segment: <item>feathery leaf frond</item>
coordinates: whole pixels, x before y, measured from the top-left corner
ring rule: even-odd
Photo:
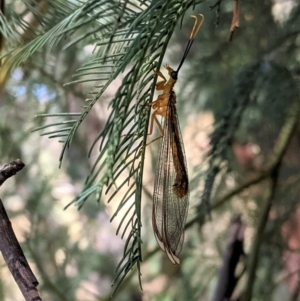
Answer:
[[[114,191],[108,201],[115,199],[122,193],[116,212],[112,217],[113,220],[118,214],[123,214],[116,234],[121,233],[121,237],[127,236],[122,260],[117,268],[115,281],[117,289],[130,270],[136,265],[139,270],[142,259],[141,248],[141,204],[143,165],[145,153],[143,146],[146,142],[150,109],[141,108],[152,101],[155,87],[155,77],[152,71],[152,65],[160,67],[169,41],[176,25],[185,12],[195,1],[128,1],[95,0],[83,2],[77,0],[70,5],[65,5],[63,1],[51,1],[51,6],[58,8],[60,13],[56,24],[24,46],[10,53],[5,56],[5,63],[14,68],[25,62],[32,54],[47,43],[52,48],[62,41],[62,37],[73,37],[65,44],[64,48],[70,47],[75,44],[88,38],[88,43],[95,46],[93,58],[78,69],[74,75],[74,80],[67,85],[82,83],[93,82],[95,83],[82,113],[40,114],[39,117],[67,117],[78,118],[49,124],[32,130],[39,131],[54,127],[54,130],[44,131],[41,135],[46,135],[50,138],[60,138],[63,146],[60,158],[60,163],[78,128],[93,107],[96,102],[101,100],[102,95],[110,85],[121,73],[125,74],[122,82],[110,104],[111,112],[105,127],[95,140],[90,151],[95,151],[96,144],[100,143],[99,152],[81,193],[72,203],[81,208],[87,199],[93,194],[99,200],[105,187],[107,193],[115,187]],[[41,23],[40,31],[45,24]],[[37,20],[39,15],[35,13]]]

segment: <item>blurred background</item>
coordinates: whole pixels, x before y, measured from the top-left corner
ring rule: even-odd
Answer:
[[[236,270],[239,280],[230,300],[238,300],[244,290],[251,287],[251,297],[246,300],[300,300],[300,210],[299,206],[300,168],[300,131],[298,120],[300,61],[300,5],[298,0],[241,1],[239,27],[234,33],[232,41],[228,42],[235,1],[223,0],[218,14],[218,6],[211,8],[218,1],[205,1],[186,13],[181,25],[179,21],[168,46],[163,62],[177,68],[187,43],[191,26],[190,14],[200,12],[205,15],[205,22],[195,41],[175,87],[178,114],[184,143],[191,187],[189,212],[180,266],[172,265],[162,250],[158,251],[151,224],[152,196],[156,162],[160,143],[153,143],[147,148],[144,169],[142,205],[142,243],[143,261],[141,268],[143,292],[139,286],[137,272],[134,268],[115,294],[114,300],[168,301],[173,300],[224,300],[216,298],[218,282],[222,277],[219,272],[226,261],[224,255],[232,234],[233,221],[238,221],[243,247]],[[91,197],[79,211],[73,206],[63,210],[80,192],[92,166],[94,158],[88,158],[88,152],[94,140],[104,128],[109,115],[108,106],[122,80],[122,75],[114,81],[95,105],[77,132],[59,169],[61,146],[56,139],[50,139],[30,130],[48,123],[48,119],[34,118],[37,113],[80,111],[92,85],[88,83],[67,85],[78,68],[93,57],[94,46],[84,39],[63,51],[65,43],[63,39],[53,49],[47,44],[24,63],[7,74],[4,67],[0,72],[0,166],[19,158],[26,164],[25,168],[1,187],[1,197],[24,252],[40,283],[39,289],[44,300],[81,301],[110,300],[115,270],[123,254],[124,242],[116,232],[120,220],[109,221],[118,205],[118,200],[108,203],[104,193],[99,203]],[[0,24],[13,22],[16,18],[23,19],[34,28],[43,23],[31,12],[35,9],[44,14],[47,24],[56,23],[51,1],[32,1],[32,8],[20,1],[1,1],[2,9]],[[1,256],[0,261],[0,301],[24,300]],[[205,218],[199,218],[200,203],[207,191],[212,205]],[[33,35],[29,28],[22,28],[23,44],[31,40]],[[2,55],[13,46],[2,35]],[[64,1],[65,6],[72,6],[73,1]],[[248,277],[253,271],[254,281]]]

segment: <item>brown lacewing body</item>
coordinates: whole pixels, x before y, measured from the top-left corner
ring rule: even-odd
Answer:
[[[178,256],[181,251],[184,238],[184,229],[187,216],[189,199],[189,186],[187,169],[183,143],[176,110],[176,96],[173,87],[177,81],[178,73],[204,20],[204,16],[200,14],[201,19],[199,25],[197,16],[192,15],[195,21],[185,52],[177,70],[175,71],[167,65],[165,66],[170,77],[168,81],[160,71],[153,71],[164,80],[156,83],[156,90],[163,92],[158,96],[157,100],[151,103],[151,105],[154,111],[151,117],[149,135],[153,133],[154,122],[157,124],[161,135],[147,144],[148,145],[162,137],[162,144],[159,154],[154,186],[152,222],[154,233],[157,241],[162,250],[165,251],[172,263],[176,264],[180,263]],[[164,126],[163,128],[156,116],[161,116],[165,118]]]

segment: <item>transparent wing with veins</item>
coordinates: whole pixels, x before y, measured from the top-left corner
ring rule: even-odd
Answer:
[[[178,121],[175,103],[176,99],[175,93],[171,90],[165,121],[164,130],[164,134],[158,160],[154,188],[152,221],[155,236],[159,245],[166,253],[171,261],[176,264],[179,264],[178,256],[181,251],[184,238],[184,229],[187,216],[189,195],[188,179],[185,155],[181,134]]]

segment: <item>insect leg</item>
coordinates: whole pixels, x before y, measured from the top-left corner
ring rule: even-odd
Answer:
[[[162,71],[156,71],[154,68],[152,69],[155,74],[159,77],[163,79],[163,80],[156,83],[156,90],[161,91],[159,90],[164,90],[165,82],[166,84],[167,80],[161,72]]]
[[[154,126],[154,122],[156,122],[157,125],[161,134],[162,135],[158,137],[147,143],[145,146],[147,146],[160,139],[164,136],[164,131],[161,124],[157,118],[156,114],[157,115],[158,115],[155,110],[152,114],[150,122],[150,129],[148,134],[146,135],[152,135]]]

